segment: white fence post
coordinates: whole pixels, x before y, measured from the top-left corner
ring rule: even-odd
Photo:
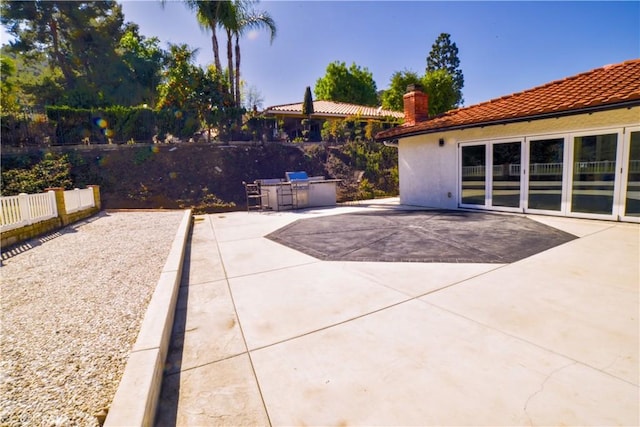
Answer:
[[[58,214],[55,191],[53,190],[49,190],[48,192],[51,209],[52,213],[52,217],[56,217],[59,215]]]
[[[82,208],[82,203],[80,189],[78,188],[74,188],[74,193],[76,197],[77,203],[77,210],[81,210]]]
[[[32,224],[32,222],[29,204],[29,198],[28,194],[24,193],[20,193],[18,199],[21,218],[21,223],[28,225]]]

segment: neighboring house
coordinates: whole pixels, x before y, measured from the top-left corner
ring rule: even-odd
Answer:
[[[274,139],[287,140],[293,140],[298,137],[302,137],[303,126],[302,119],[311,119],[309,140],[318,142],[321,138],[321,130],[325,121],[332,119],[343,119],[357,117],[364,123],[371,119],[382,123],[384,127],[391,127],[404,117],[403,113],[374,107],[337,102],[317,100],[313,102],[313,114],[309,117],[302,114],[302,102],[292,104],[280,105],[269,107],[262,112],[262,117],[275,118]]]
[[[417,88],[404,95],[405,121],[403,125],[378,133],[375,140],[399,147],[400,202],[404,204],[448,209],[470,208],[640,222],[640,60],[636,59],[600,68],[538,87],[472,106],[453,110],[431,118],[427,117],[428,97]]]

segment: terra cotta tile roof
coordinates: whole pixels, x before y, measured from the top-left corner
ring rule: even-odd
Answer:
[[[375,139],[380,140],[411,135],[498,123],[563,115],[602,108],[613,108],[619,105],[640,105],[640,58],[621,63],[609,65],[560,80],[554,81],[541,86],[471,106],[449,111],[411,126],[401,125],[377,134]]]
[[[403,118],[404,114],[401,112],[386,110],[376,107],[372,107],[338,102],[319,100],[313,101],[314,109],[314,116],[327,116],[344,117],[360,115],[363,118],[382,118],[386,117]],[[302,102],[299,103],[280,105],[269,107],[263,112],[267,114],[277,114],[302,115]]]

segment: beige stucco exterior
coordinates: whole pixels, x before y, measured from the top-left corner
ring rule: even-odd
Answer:
[[[549,135],[564,136],[587,132],[601,133],[607,130],[623,132],[626,127],[640,126],[640,106],[575,115],[505,124],[491,125],[405,137],[399,140],[400,201],[404,204],[420,206],[453,209],[459,206],[459,143],[490,141],[511,138],[523,140],[527,138]],[[439,139],[444,139],[444,146],[439,145]]]

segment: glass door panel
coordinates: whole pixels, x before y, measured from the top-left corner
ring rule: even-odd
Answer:
[[[507,143],[496,143],[492,145],[492,158],[493,162],[492,171],[492,206],[509,207],[517,208],[520,206],[521,156],[521,142],[511,142]]]
[[[475,145],[471,146],[461,146],[462,165],[461,176],[461,204],[481,205],[485,205],[486,185],[486,152],[485,145]]]
[[[584,136],[574,138],[573,178],[571,200],[571,208],[572,212],[612,215],[614,193],[617,139],[617,134],[608,134],[606,135]]]
[[[553,211],[560,211],[562,204],[563,160],[564,138],[554,139],[531,141],[529,151],[529,165],[528,208]]]
[[[640,132],[631,132],[630,136],[629,157],[629,163],[627,169],[628,173],[627,188],[625,196],[625,215],[627,216],[640,217]]]

